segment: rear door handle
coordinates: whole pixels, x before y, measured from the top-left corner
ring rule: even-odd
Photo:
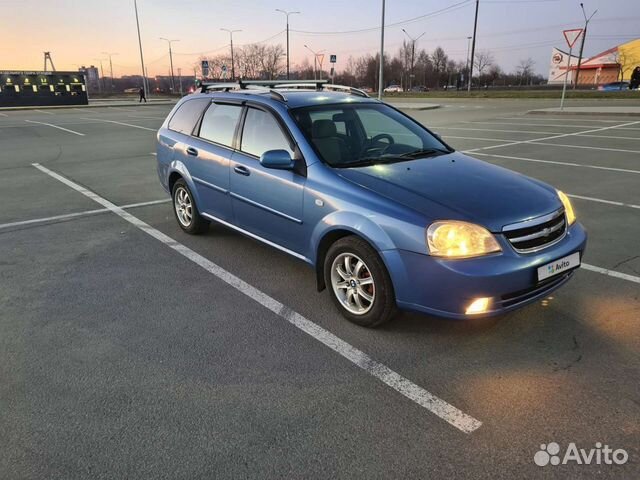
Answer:
[[[188,147],[186,150],[187,154],[191,155],[192,156],[197,156],[199,151],[192,147]]]
[[[244,166],[240,165],[238,165],[234,167],[234,172],[237,173],[241,175],[248,176],[250,175],[250,172],[248,168]]]

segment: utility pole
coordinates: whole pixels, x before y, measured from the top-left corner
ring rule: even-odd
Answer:
[[[380,53],[379,70],[378,100],[381,100],[382,96],[383,85],[384,85],[383,81],[384,47],[384,38],[385,16],[385,0],[382,0],[381,28],[381,36]]]
[[[470,65],[468,83],[468,92],[471,92],[472,79],[473,73],[473,68],[475,52],[476,41],[477,29],[478,18],[479,4],[479,0],[476,0],[476,4],[474,26],[471,54],[470,59]]]
[[[168,42],[169,50],[170,61],[171,75],[171,87],[172,93],[175,93],[176,89],[175,88],[175,84],[174,71],[172,57],[172,42],[176,42],[180,40],[174,39],[169,39],[161,37],[160,38],[160,39]]]
[[[290,64],[289,43],[289,15],[302,13],[298,11],[287,11],[279,9],[275,10],[286,15],[286,45],[287,67],[287,79],[290,79]]]
[[[577,87],[579,78],[583,52],[588,25],[590,21],[597,12],[597,9],[587,18],[583,3],[579,3],[585,20],[585,25],[582,33],[581,46],[580,46],[578,62],[576,72],[576,76],[573,87],[574,91]],[[568,69],[570,66],[571,58],[569,58]]]
[[[110,69],[110,92],[113,93],[114,87],[113,68],[112,59],[112,55],[117,55],[117,53],[103,52],[100,54],[107,55],[109,59]]]
[[[56,71],[50,52],[46,51],[48,52],[43,52],[44,54],[44,70],[46,73],[47,69],[47,62],[48,60],[51,66],[51,71],[55,72]]]
[[[469,73],[469,56],[470,52],[471,42],[472,37],[471,36],[467,37],[468,43],[466,62],[466,69],[465,73],[468,77]]]
[[[145,65],[144,66],[143,50],[141,40],[140,28],[139,21],[137,5],[137,0],[134,0],[134,5],[136,20],[138,38],[142,71],[142,81],[143,85],[142,86],[145,92],[145,95],[148,99],[149,93],[149,88],[147,83]]]
[[[240,32],[243,30],[231,30],[223,28],[219,29],[223,31],[229,32],[230,36],[230,44],[231,56],[232,76],[232,80],[235,80],[235,70],[234,61],[233,40],[233,33],[236,32]]]
[[[422,37],[426,32],[424,32],[416,38],[411,37],[404,28],[402,30],[407,36],[411,41],[411,65],[410,72],[409,89],[413,88],[412,87],[412,80],[415,76],[414,73],[415,51],[415,45],[418,39]]]
[[[179,86],[179,91],[181,98],[183,95],[183,88],[182,81],[181,68],[176,69],[178,70]]]

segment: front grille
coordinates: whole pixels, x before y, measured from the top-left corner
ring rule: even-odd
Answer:
[[[567,230],[566,218],[563,208],[554,213],[516,224],[508,225],[503,228],[503,233],[508,240],[519,253],[526,253],[536,251],[547,247],[557,242],[563,238]]]

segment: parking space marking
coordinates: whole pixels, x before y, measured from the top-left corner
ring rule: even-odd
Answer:
[[[161,117],[143,116],[133,115],[129,115],[126,117],[133,118],[145,119],[156,120],[161,120],[163,121],[167,118],[165,117]]]
[[[580,125],[558,124],[539,124],[523,123],[519,123],[516,125],[529,126],[549,127],[560,128],[593,128],[593,125]],[[495,125],[507,125],[512,126],[515,124],[512,122],[492,122],[466,121],[465,123],[472,124]],[[640,130],[636,128],[625,128],[622,126],[627,124],[621,124],[622,129],[631,130]],[[618,126],[613,126],[611,127],[604,127],[607,128],[615,128]],[[640,122],[632,122],[628,125],[638,123]]]
[[[445,130],[449,129],[453,130],[474,131],[496,132],[499,133],[513,133],[536,134],[547,134],[552,135],[558,132],[542,131],[536,131],[514,130],[492,129],[475,128],[463,127],[450,127],[438,126],[431,129],[434,130]]]
[[[35,109],[33,111],[49,115],[54,115],[54,113],[52,112],[47,111],[43,110]]]
[[[605,151],[640,154],[640,150],[634,150],[613,148],[601,147],[597,147],[582,145],[558,144],[546,142],[540,142],[534,140],[530,143],[540,145],[551,146],[567,148],[572,148],[587,149]]]
[[[485,153],[474,150],[468,150],[461,152],[467,154],[481,155],[499,158],[517,160],[531,162],[551,164],[575,167],[587,168],[611,171],[629,173],[640,174],[640,170],[622,169],[623,168],[607,167],[594,165],[555,161],[512,156]]]
[[[106,208],[100,208],[102,209],[85,210],[85,211],[59,215],[48,217],[0,224],[0,230],[15,227],[49,222],[93,215],[100,213],[108,212],[110,210]],[[153,205],[171,202],[171,198],[130,204],[119,206],[123,209],[128,209]]]
[[[621,202],[614,201],[601,199],[596,198],[572,194],[566,194],[570,197],[588,201],[591,201],[611,205],[627,207],[636,209],[640,209],[640,205],[628,204]]]
[[[0,111],[0,116],[4,117],[8,117],[8,115],[4,113],[1,113]]]
[[[610,276],[616,278],[640,284],[640,277],[635,276],[611,270],[583,263],[580,268],[598,273]]]
[[[255,301],[351,362],[369,374],[414,402],[447,422],[464,433],[472,433],[483,424],[478,420],[424,389],[340,338],[256,288],[199,254],[156,229],[92,191],[35,162],[34,167],[98,203],[112,212],[193,262],[224,282]]]
[[[587,122],[591,123],[595,122],[606,123],[619,123],[619,120],[597,120],[578,118],[566,118],[548,117],[546,115],[544,119],[538,119],[527,117],[500,117],[496,119],[501,120],[515,120],[538,121],[545,122],[549,120],[554,121],[570,121]]]
[[[483,137],[468,137],[460,136],[444,135],[443,137],[447,139],[450,138],[456,139],[475,140],[482,141],[501,142],[507,142],[510,140],[504,139],[485,138]]]
[[[80,136],[85,136],[85,134],[83,133],[78,132],[56,125],[48,123],[29,120],[25,120],[25,122],[29,122],[30,123],[44,125],[48,126]]]
[[[531,144],[537,142],[579,135],[599,132],[613,129],[622,128],[626,126],[639,124],[640,121],[634,121],[621,124],[582,131],[555,135],[551,136],[528,140],[516,141],[500,145],[494,145],[470,150],[470,152],[475,152],[481,150],[485,150],[505,147],[515,145],[519,145],[527,143]]]
[[[101,119],[91,118],[82,118],[85,120],[90,120],[100,122],[111,123],[129,127],[136,128],[149,131],[157,132],[157,128],[155,129],[141,126],[112,120]]]

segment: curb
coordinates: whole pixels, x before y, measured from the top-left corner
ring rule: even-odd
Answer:
[[[63,109],[78,108],[82,109],[87,108],[102,108],[111,107],[115,108],[122,107],[137,107],[163,105],[173,105],[177,102],[169,101],[159,101],[157,102],[151,102],[139,104],[138,103],[126,104],[118,104],[114,105],[102,104],[76,105],[66,105],[44,106],[28,106],[6,107],[0,107],[0,112],[9,111],[38,110],[52,110]]]
[[[618,117],[622,116],[629,117],[640,117],[640,111],[636,112],[615,112],[609,111],[605,112],[591,111],[567,111],[531,110],[526,112],[527,115],[553,115],[576,116],[603,116]]]
[[[422,106],[419,104],[396,103],[384,102],[395,108],[403,110],[418,110],[422,111],[438,109],[442,106],[438,104],[427,104]]]

